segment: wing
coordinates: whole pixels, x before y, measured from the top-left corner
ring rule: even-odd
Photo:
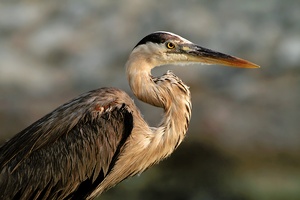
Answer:
[[[131,132],[133,127],[133,120],[132,109],[133,103],[126,93],[120,90],[112,88],[102,88],[85,94],[61,106],[22,131],[6,143],[0,149],[0,199],[62,199],[75,197],[79,199],[83,199],[95,189],[111,171],[121,151],[124,144]]]

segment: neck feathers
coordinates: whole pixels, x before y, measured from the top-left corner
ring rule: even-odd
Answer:
[[[143,58],[142,60],[137,57],[141,55],[136,54],[133,59],[129,59],[126,67],[129,84],[133,92],[140,100],[150,104],[164,109],[164,115],[159,127],[152,129],[152,133],[146,138],[152,138],[149,146],[160,149],[161,157],[165,157],[172,153],[175,148],[182,142],[187,130],[191,116],[191,99],[189,89],[176,75],[169,71],[161,77],[152,77],[151,70],[155,65],[152,65],[151,60]]]
[[[166,156],[170,154],[180,144],[184,138],[187,131],[188,127],[191,117],[191,98],[190,93],[188,88],[176,75],[169,71],[161,77],[154,79],[154,82],[161,88],[164,93],[163,97],[164,101],[164,106],[165,114],[160,126],[156,129],[155,133],[161,136],[160,141],[164,143],[160,145],[167,150]]]

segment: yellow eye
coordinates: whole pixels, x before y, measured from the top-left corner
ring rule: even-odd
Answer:
[[[168,49],[172,49],[175,48],[175,44],[171,43],[172,42],[168,42],[167,41],[166,46]]]

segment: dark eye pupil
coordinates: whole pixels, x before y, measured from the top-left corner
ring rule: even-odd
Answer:
[[[167,43],[167,47],[171,49],[175,47],[176,46],[172,43]]]

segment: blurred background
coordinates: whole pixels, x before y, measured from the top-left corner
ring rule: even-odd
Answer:
[[[131,50],[145,35],[158,30],[164,30],[176,33],[200,45],[249,60],[261,66],[261,69],[242,69],[217,66],[166,66],[154,70],[153,74],[158,76],[170,69],[181,78],[190,88],[192,94],[193,110],[192,119],[187,137],[180,147],[170,157],[139,176],[128,179],[102,195],[100,199],[147,200],[157,199],[172,200],[215,200],[300,199],[300,36],[300,2],[296,0],[249,1],[243,0],[232,0],[228,1],[214,0],[160,1],[154,0],[150,1],[72,0],[59,1],[33,0],[2,0],[0,4],[0,144],[60,105],[82,93],[99,87],[110,86],[121,88],[131,95],[151,126],[156,126],[162,113],[160,109],[152,107],[136,100],[129,88],[124,71],[124,65]]]

